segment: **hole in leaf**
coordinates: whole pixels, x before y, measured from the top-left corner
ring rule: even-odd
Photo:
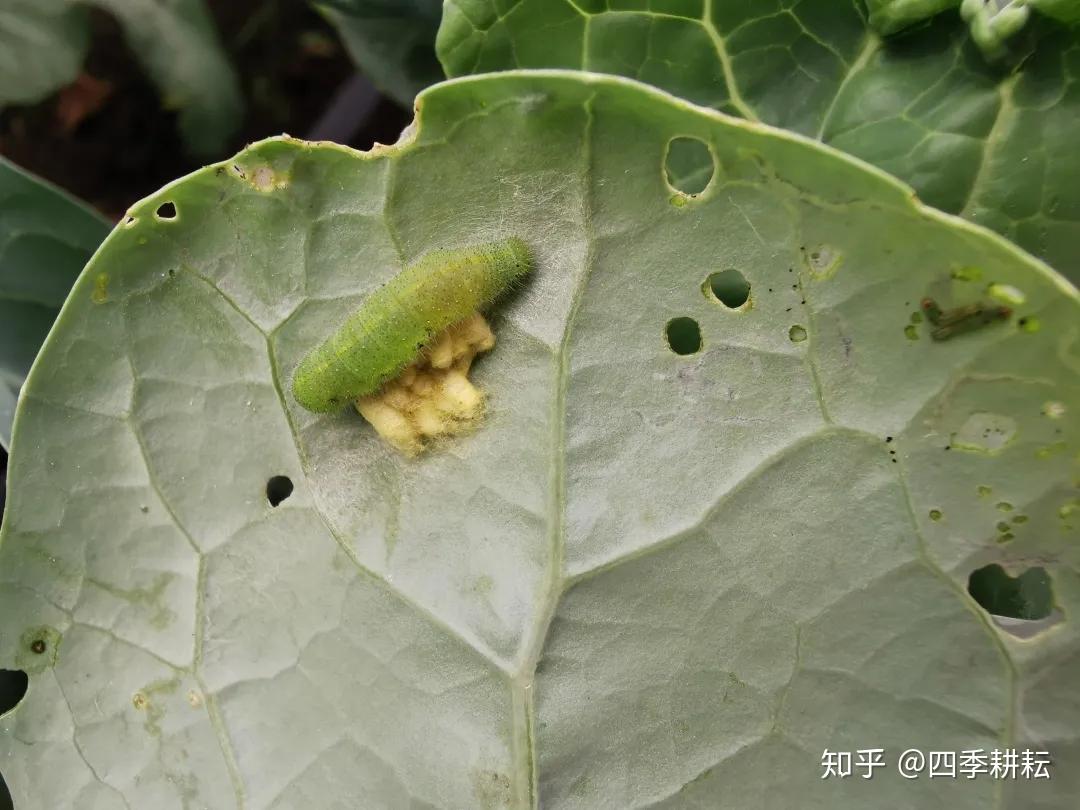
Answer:
[[[823,244],[804,251],[804,259],[812,277],[821,280],[829,278],[839,269],[843,259],[842,253],[830,245]]]
[[[970,415],[961,426],[959,430],[951,435],[950,444],[960,450],[990,454],[999,453],[1016,435],[1018,428],[1016,420],[1008,416],[986,412],[975,412]]]
[[[132,227],[136,224],[137,220],[134,216],[127,216],[123,223],[124,228],[128,228]]]
[[[174,203],[170,201],[161,203],[155,212],[155,217],[160,220],[169,220],[177,218],[177,209]]]
[[[701,333],[699,324],[694,319],[687,317],[677,317],[668,322],[666,329],[667,342],[672,351],[680,355],[688,355],[693,354],[700,350],[702,343]]]
[[[730,269],[709,275],[703,287],[703,292],[713,297],[725,306],[731,309],[738,309],[748,302],[750,296],[751,284],[739,270]]]
[[[793,342],[804,342],[807,338],[807,330],[802,326],[797,324],[790,327],[789,332],[789,339]]]
[[[293,483],[289,477],[281,475],[275,475],[268,480],[266,487],[266,496],[269,503],[272,507],[276,507],[285,500],[292,494],[294,488]]]
[[[61,639],[60,633],[54,628],[47,626],[28,627],[21,635],[19,645],[20,651],[17,660],[18,665],[29,673],[33,674],[51,666],[55,663]]]
[[[979,605],[995,616],[1032,621],[1047,618],[1053,610],[1053,595],[1049,576],[1043,567],[1031,567],[1016,577],[1010,576],[1000,565],[995,563],[973,571],[969,577],[968,591]]]
[[[268,191],[273,190],[275,183],[275,177],[274,170],[268,166],[261,166],[255,169],[253,179],[253,186],[260,191]]]
[[[1048,401],[1043,405],[1042,414],[1052,419],[1060,419],[1066,412],[1066,406],[1062,403],[1058,401]]]
[[[0,718],[15,709],[25,695],[28,685],[28,675],[23,670],[14,670],[0,669]]]
[[[665,161],[665,171],[668,184],[674,190],[686,195],[696,195],[702,192],[709,184],[715,172],[715,163],[711,152],[706,144],[698,138],[680,136],[669,141]]]

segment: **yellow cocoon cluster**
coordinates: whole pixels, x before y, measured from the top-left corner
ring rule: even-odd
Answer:
[[[452,325],[438,335],[427,351],[375,394],[357,398],[355,407],[384,439],[406,455],[417,455],[431,439],[458,434],[468,430],[484,412],[484,395],[467,377],[475,356],[494,347],[496,338],[482,315],[476,313]]]

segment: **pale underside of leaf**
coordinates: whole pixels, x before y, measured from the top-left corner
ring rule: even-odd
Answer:
[[[370,153],[276,138],[183,179],[136,206],[83,273],[32,373],[15,424],[9,509],[0,546],[0,665],[33,672],[26,701],[0,722],[0,765],[19,807],[380,807],[397,808],[866,807],[867,782],[820,780],[821,749],[1041,747],[1060,763],[1051,782],[905,781],[892,770],[875,774],[872,802],[883,806],[1068,807],[1079,789],[1080,717],[1071,698],[1080,654],[1078,529],[1062,517],[1076,493],[1080,424],[1050,415],[1080,410],[1080,299],[1063,278],[993,234],[921,206],[891,177],[799,137],[715,114],[620,78],[543,71],[447,82],[422,94],[411,140]],[[415,461],[398,456],[353,414],[309,415],[286,394],[292,367],[373,289],[426,250],[521,236],[538,254],[534,280],[493,314],[498,347],[475,366],[490,400],[483,428]],[[964,591],[969,572],[991,561],[1023,569],[1037,559],[1049,571],[1064,621],[1022,643],[1001,631]],[[987,280],[1023,291],[1028,330],[1011,320],[944,343],[904,335],[924,294],[950,305],[981,295]],[[712,180],[692,198],[669,187],[663,160],[673,137],[700,138],[715,161]],[[945,450],[979,412],[1015,426],[1000,448]],[[748,305],[733,309],[701,292],[710,274],[735,268],[752,284]],[[679,356],[666,344],[665,324],[680,316],[700,325],[699,351]],[[1030,516],[1008,545],[995,541],[998,499]],[[54,662],[27,654],[26,639],[48,626],[62,636]],[[288,476],[296,489],[275,507],[265,497],[270,477]],[[953,279],[956,267],[980,267],[984,283]],[[154,219],[164,201],[175,203],[175,219]]]

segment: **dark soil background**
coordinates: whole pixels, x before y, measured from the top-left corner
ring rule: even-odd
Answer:
[[[247,105],[243,125],[223,153],[199,160],[186,153],[178,134],[174,113],[163,109],[157,92],[126,45],[116,20],[98,11],[92,13],[93,41],[79,81],[37,105],[5,108],[0,114],[0,154],[85,200],[112,220],[119,220],[129,206],[173,180],[207,163],[226,158],[253,141],[279,134],[334,140],[367,150],[376,142],[393,143],[412,117],[412,112],[381,96],[357,74],[332,27],[303,0],[207,0],[223,44],[237,70]],[[23,673],[0,670],[0,715],[16,704],[26,689]],[[5,502],[7,455],[0,449],[0,516]],[[0,810],[11,810],[11,801],[0,773]]]
[[[33,107],[9,107],[0,114],[0,154],[87,201],[116,221],[129,205],[205,163],[186,154],[177,131],[174,112],[163,110],[156,90],[128,48],[114,19],[100,11],[92,14],[93,38],[82,81]],[[296,0],[209,0],[223,44],[238,71],[247,106],[245,121],[227,149],[212,160],[226,158],[250,142],[282,132],[305,138],[355,70],[333,30],[307,3]],[[393,143],[412,115],[390,100],[380,99],[357,131],[339,133],[336,139],[365,150],[375,142]],[[73,127],[65,118],[73,107],[85,114]],[[92,110],[95,87],[104,87],[107,97]]]

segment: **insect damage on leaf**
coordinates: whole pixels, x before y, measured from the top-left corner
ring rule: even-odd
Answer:
[[[934,340],[941,341],[970,332],[992,323],[1006,321],[1012,316],[1011,307],[980,302],[944,310],[931,298],[927,297],[920,302],[921,309],[932,326],[931,336]]]
[[[332,335],[306,355],[296,369],[291,390],[300,406],[314,412],[330,412],[355,401],[362,414],[394,445],[407,452],[417,452],[424,438],[457,431],[451,427],[472,421],[480,412],[482,397],[465,377],[474,356],[494,346],[494,336],[479,313],[533,270],[531,249],[519,238],[510,238],[470,248],[434,251],[416,261],[376,291]],[[388,387],[396,379],[400,384]]]

